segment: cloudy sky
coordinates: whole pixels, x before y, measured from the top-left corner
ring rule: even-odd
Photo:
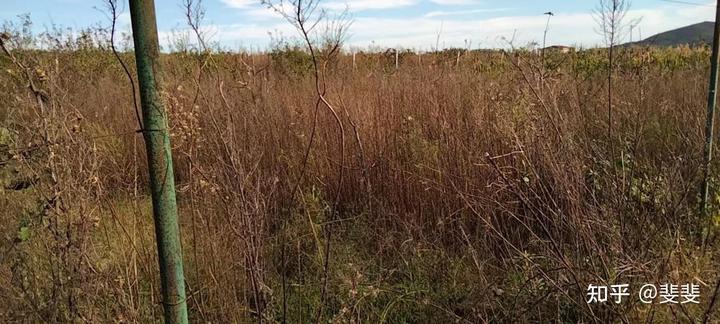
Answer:
[[[602,42],[593,17],[593,10],[597,5],[597,0],[321,0],[321,6],[332,13],[349,8],[353,22],[350,31],[349,46],[363,48],[371,46],[410,48],[424,50],[434,47],[439,36],[439,47],[463,47],[469,43],[474,48],[491,48],[506,46],[505,38],[511,38],[515,33],[515,42],[520,45],[542,40],[547,17],[542,14],[550,10],[555,13],[549,25],[548,44],[595,46]],[[212,40],[229,49],[266,47],[270,40],[269,33],[288,37],[296,35],[289,24],[261,5],[259,0],[202,0],[207,11],[204,28]],[[3,0],[0,9],[0,20],[14,19],[18,14],[30,13],[36,29],[41,30],[52,24],[60,25],[77,29],[95,23],[107,23],[105,16],[95,8],[102,7],[102,0]],[[626,20],[643,18],[633,33],[634,39],[690,24],[714,19],[714,7],[711,0],[634,0]],[[173,30],[182,32],[185,28],[180,0],[155,0],[158,13],[158,22],[163,42],[167,42]],[[122,27],[129,30],[129,14],[122,15]]]

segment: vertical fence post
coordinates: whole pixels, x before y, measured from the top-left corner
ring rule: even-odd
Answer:
[[[183,260],[178,223],[171,150],[166,113],[160,93],[161,82],[160,77],[159,47],[154,0],[130,0],[130,9],[143,118],[143,132],[147,153],[156,237],[157,242],[165,319],[165,324],[188,323],[183,266]]]
[[[701,195],[701,207],[704,212],[707,212],[709,191],[710,169],[713,151],[713,138],[716,106],[717,100],[718,66],[720,56],[718,52],[720,45],[720,0],[717,3],[712,55],[711,64],[711,73],[709,83],[709,87],[707,113],[706,136],[704,163],[704,177]]]
[[[397,48],[395,50],[395,67],[397,71],[399,68],[399,52]]]

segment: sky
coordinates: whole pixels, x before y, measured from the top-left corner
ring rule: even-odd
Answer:
[[[597,24],[592,14],[599,0],[321,0],[320,6],[332,15],[348,9],[352,22],[346,47],[359,49],[376,48],[402,48],[420,50],[455,47],[494,48],[507,47],[507,39],[514,39],[515,46],[523,46],[532,42],[541,43],[548,17],[542,14],[551,10],[554,14],[550,21],[546,45],[601,46],[603,38],[597,31]],[[202,0],[206,11],[203,29],[210,41],[228,50],[267,49],[271,42],[270,34],[290,38],[298,35],[291,25],[273,12],[263,7],[258,0]],[[18,14],[30,13],[36,31],[42,31],[53,24],[77,29],[94,24],[108,24],[107,16],[97,9],[103,7],[103,0],[0,0],[0,21],[16,19]],[[713,21],[715,16],[713,1],[705,0],[633,0],[625,22],[638,22],[632,33],[633,41],[664,31],[704,21]],[[180,0],[155,0],[161,42],[166,47],[174,36],[187,32]],[[121,30],[130,30],[130,22],[126,0],[119,0],[124,11],[119,22]],[[624,40],[630,40],[629,29]]]

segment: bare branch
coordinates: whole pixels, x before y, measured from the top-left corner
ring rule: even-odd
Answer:
[[[115,46],[115,36],[117,28],[117,22],[121,14],[121,10],[119,8],[116,0],[105,0],[106,12],[111,24],[110,29],[110,39],[109,41],[111,50],[114,56],[123,68],[124,72],[127,77],[130,84],[135,115],[140,130],[144,129],[138,103],[134,79],[126,63],[122,59]]]
[[[343,123],[335,108],[326,98],[327,90],[325,75],[327,62],[339,51],[346,36],[351,23],[346,10],[333,19],[327,19],[327,12],[319,7],[320,0],[292,0],[288,1],[280,0],[261,0],[264,5],[278,13],[297,29],[305,43],[312,59],[317,100],[314,109],[314,117],[310,139],[305,153],[302,170],[291,196],[295,196],[305,176],[309,155],[312,148],[317,126],[317,120],[318,110],[321,105],[325,106],[336,122],[340,144],[340,160],[338,181],[329,221],[324,227],[326,236],[323,265],[323,279],[320,304],[317,310],[316,323],[322,322],[322,316],[327,290],[329,271],[329,265],[332,237],[332,225],[338,212],[344,178],[345,160],[345,132]],[[317,32],[318,26],[326,22],[323,34]],[[321,58],[323,51],[325,60],[321,62]]]

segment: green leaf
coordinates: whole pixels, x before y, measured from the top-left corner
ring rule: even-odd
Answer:
[[[25,226],[24,226],[20,228],[18,232],[17,237],[21,242],[27,241],[30,237],[30,228]]]

